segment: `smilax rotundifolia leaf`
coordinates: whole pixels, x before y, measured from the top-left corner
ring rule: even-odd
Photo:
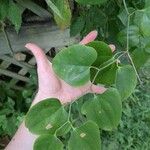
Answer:
[[[94,96],[94,98],[84,103],[84,104],[82,107],[82,114],[86,115],[87,119],[91,120],[97,123],[101,129],[109,131],[114,129],[117,128],[118,125],[120,121],[122,112],[122,105],[120,95],[116,89],[112,88],[109,88],[105,93],[97,95]]]
[[[130,65],[126,65],[121,67],[120,66],[117,70],[116,79],[116,87],[118,90],[121,96],[122,100],[124,100],[128,98],[133,92],[135,88],[137,83],[137,79],[136,74],[132,66]]]
[[[53,135],[41,135],[41,136],[37,138],[34,144],[34,148],[32,149],[37,150],[63,150],[63,144],[58,138]]]
[[[75,128],[75,129],[71,134],[71,136],[69,140],[68,146],[68,150],[101,150],[101,146],[100,133],[99,128],[96,123],[95,123],[92,121],[88,121],[81,126],[77,128]]]
[[[53,60],[52,65],[53,63],[53,69],[56,74],[62,79],[69,84],[73,86],[80,86],[86,84],[90,79],[90,68],[93,63],[96,59],[97,57],[97,53],[95,49],[94,48],[82,45],[73,45],[60,51]]]
[[[51,99],[47,99],[40,102],[33,106],[29,111],[26,116],[25,120],[25,124],[29,131],[35,134],[39,134],[38,135],[42,134],[55,133],[56,130],[66,122],[68,117],[68,113],[65,110],[63,106],[62,107],[58,99],[52,98]]]

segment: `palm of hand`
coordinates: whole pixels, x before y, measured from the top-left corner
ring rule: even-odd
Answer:
[[[32,103],[34,104],[38,103],[40,100],[48,98],[56,98],[60,100],[62,104],[69,102],[70,102],[87,93],[103,93],[106,89],[103,87],[98,86],[94,85],[89,81],[86,85],[79,87],[73,87],[68,84],[62,80],[57,77],[52,68],[52,64],[49,62],[44,53],[42,49],[40,49],[37,45],[30,43],[29,42],[26,46],[34,55],[36,59],[37,64],[38,80],[39,87],[37,95],[34,102]],[[98,32],[94,31],[90,33],[80,42],[80,44],[84,44],[88,43],[92,41],[96,38]]]

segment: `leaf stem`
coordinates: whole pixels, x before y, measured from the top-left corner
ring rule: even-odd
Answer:
[[[94,66],[89,67],[92,68],[96,70],[99,70],[99,68]]]
[[[10,41],[6,30],[5,29],[5,25],[6,24],[2,23],[2,30],[4,34],[4,36],[6,40],[8,47],[10,50],[12,56],[14,56],[14,54]]]
[[[130,18],[132,14],[133,16],[134,12],[130,14],[127,7],[126,2],[127,1],[123,0],[123,2],[126,12],[128,16],[127,25],[127,40],[126,47],[127,55],[131,63],[131,65],[132,65],[138,79],[140,84],[142,84],[142,82],[138,73],[135,66],[131,56],[130,57],[129,48],[129,33],[130,19]]]
[[[70,121],[70,117],[71,113],[72,101],[69,106],[69,110],[68,117],[68,121]]]
[[[117,56],[119,57],[115,59],[106,65],[101,68],[99,68],[99,69],[96,73],[92,81],[92,85],[94,83],[100,71],[101,71],[108,67],[112,64],[114,63],[121,57],[125,54],[127,53],[125,52],[119,56]]]
[[[127,7],[126,2],[127,1],[123,0],[123,3],[126,11],[128,15],[130,14]]]
[[[68,121],[66,122],[58,128],[55,130],[54,136],[58,136],[56,135],[58,130],[60,129],[68,123]]]
[[[131,56],[130,57],[129,51],[127,54],[130,61],[132,65],[138,79],[140,84],[142,85],[142,82],[138,73],[135,66]]]

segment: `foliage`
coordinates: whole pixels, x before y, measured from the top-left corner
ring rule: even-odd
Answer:
[[[37,4],[31,0],[25,0],[27,1],[19,0],[1,0],[0,3],[0,22],[2,25],[6,23],[7,25],[7,20],[8,20],[15,26],[15,30],[18,32],[19,32],[22,22],[22,16],[23,12],[27,9],[31,11],[40,17],[45,18],[50,18],[51,15],[49,14],[53,13],[55,21],[61,29],[65,29],[66,28],[70,25],[71,17],[71,12],[68,0],[45,0],[50,9],[47,10]],[[4,30],[4,27],[2,27],[2,30]]]
[[[121,149],[132,150],[148,150],[150,145],[150,138],[149,140],[150,134],[149,114],[150,110],[150,97],[149,92],[150,88],[150,81],[149,83],[150,75],[149,77],[150,70],[149,69],[150,65],[147,64],[147,67],[143,67],[145,68],[141,71],[146,73],[142,74],[142,79],[144,82],[144,89],[143,86],[138,86],[134,93],[128,100],[123,102],[123,112],[122,119],[119,126],[117,130],[114,131],[109,133],[103,132],[101,134],[103,138],[102,139],[102,149],[105,150],[112,150],[116,149],[117,150]]]
[[[71,16],[73,16],[70,28],[70,33],[73,37],[80,33],[83,36],[93,29],[98,31],[99,35],[98,40],[90,43],[85,46],[81,45],[72,45],[62,50],[53,60],[53,68],[56,74],[64,81],[73,86],[77,87],[87,84],[90,79],[92,83],[105,85],[109,88],[104,94],[87,94],[68,105],[64,106],[60,104],[58,100],[51,99],[45,100],[37,104],[30,109],[26,116],[26,125],[32,133],[40,135],[33,146],[35,150],[42,149],[43,145],[50,148],[54,146],[59,149],[67,148],[71,150],[84,148],[89,149],[106,149],[111,150],[116,149],[133,149],[137,150],[144,149],[148,150],[150,141],[148,137],[150,136],[149,127],[150,123],[149,97],[148,92],[144,93],[147,87],[147,83],[142,83],[143,80],[148,82],[146,78],[141,80],[139,73],[144,65],[150,58],[150,31],[149,27],[150,19],[150,5],[149,0],[117,0],[113,1],[103,0],[75,0],[75,6],[76,10],[72,14],[67,0],[59,1],[60,0],[45,0],[50,9],[48,11],[53,12],[54,19],[62,30],[70,25]],[[35,3],[29,0],[25,2],[20,0],[12,1],[6,1],[2,0],[0,7],[0,19],[2,23],[6,23],[6,18],[11,21],[18,32],[21,25],[21,13],[27,8],[40,16],[47,15],[47,11],[43,9]],[[110,47],[102,41],[115,44],[117,48],[116,52],[112,53]],[[11,106],[15,106],[10,99],[6,98],[6,107]],[[8,134],[5,124],[1,124],[2,132]],[[5,122],[7,115],[1,115],[1,122]],[[36,116],[37,111],[44,117]],[[137,83],[139,83],[138,88],[135,90]],[[11,114],[15,115],[14,108]],[[13,10],[16,15],[11,15]],[[142,84],[146,84],[144,89]],[[46,139],[51,139],[50,141]]]
[[[2,141],[3,137],[8,136],[6,137],[10,138],[13,136],[17,129],[20,124],[24,118],[27,111],[28,110],[34,96],[34,93],[35,89],[36,89],[34,80],[32,80],[36,77],[31,76],[31,83],[33,84],[28,84],[23,91],[20,92],[20,91],[12,89],[6,84],[8,83],[1,83],[0,86],[0,141],[1,141]],[[0,150],[2,147],[3,149],[3,145],[1,148],[2,143],[0,142]],[[6,146],[5,143],[4,145]]]
[[[25,123],[27,128],[33,133],[39,135],[39,139],[43,139],[43,135],[47,134],[52,135],[59,137],[57,131],[65,127],[65,130],[62,130],[61,136],[65,136],[67,127],[67,134],[71,134],[70,138],[68,141],[68,145],[64,146],[71,150],[76,149],[75,146],[78,146],[78,149],[82,149],[83,146],[87,149],[91,149],[92,145],[95,145],[94,150],[101,149],[100,139],[98,136],[100,133],[98,129],[109,131],[116,129],[121,119],[122,109],[122,104],[121,100],[127,99],[131,94],[134,90],[136,85],[136,73],[134,69],[131,65],[126,65],[118,63],[117,60],[129,52],[127,51],[120,55],[116,59],[115,55],[105,52],[105,50],[109,52],[110,50],[107,44],[98,41],[94,43],[94,46],[93,43],[87,45],[89,46],[77,45],[70,46],[64,49],[55,56],[52,62],[54,71],[58,76],[69,84],[76,87],[82,86],[88,83],[90,79],[90,75],[94,73],[89,69],[93,68],[96,72],[93,77],[91,83],[93,83],[102,70],[106,69],[112,65],[112,64],[117,63],[116,76],[114,82],[109,84],[115,88],[109,88],[105,93],[101,94],[93,94],[90,98],[82,103],[79,110],[84,121],[79,123],[79,121],[77,126],[75,121],[72,120],[78,120],[78,116],[73,119],[71,115],[71,110],[73,102],[70,104],[68,112],[67,111],[66,106],[60,104],[59,100],[51,98],[40,102],[32,107],[29,111],[26,116]],[[37,139],[36,144],[40,147],[42,147],[44,141],[38,140]],[[101,57],[103,58],[103,62],[101,61],[99,62],[97,58]],[[97,141],[93,141],[93,137],[98,137]],[[103,45],[100,51],[99,44]],[[127,87],[126,82],[130,81]],[[69,126],[65,126],[69,121]],[[35,150],[39,147],[34,146]],[[37,112],[40,114],[37,117]],[[46,143],[50,145],[51,147],[51,143]],[[129,79],[125,77],[131,77]]]

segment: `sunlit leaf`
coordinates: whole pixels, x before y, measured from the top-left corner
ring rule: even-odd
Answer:
[[[73,86],[78,86],[83,85],[89,81],[90,79],[90,67],[96,59],[97,55],[96,51],[93,48],[81,45],[74,45],[60,51],[53,60],[53,68],[55,72],[58,76],[69,84]]]
[[[70,6],[68,0],[47,0],[47,2],[53,11],[54,17],[55,20],[57,24],[62,30],[70,26],[71,20],[72,15],[71,12]],[[53,6],[53,10],[52,8]]]
[[[57,7],[58,6],[54,6],[56,5],[50,0],[46,0],[46,1],[48,5],[56,15],[57,15],[61,18],[63,18],[60,11]]]
[[[16,4],[12,1],[10,1],[9,5],[8,16],[7,17],[12,23],[15,27],[15,29],[18,33],[20,28],[21,27],[22,19],[22,14],[24,10],[25,9],[21,7]]]

